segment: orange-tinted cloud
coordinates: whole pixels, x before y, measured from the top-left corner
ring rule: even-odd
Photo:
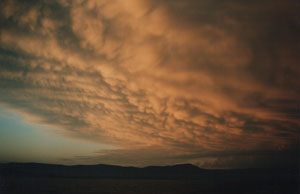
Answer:
[[[238,152],[250,153],[251,157],[255,157],[255,152],[273,152],[293,149],[299,140],[300,117],[299,102],[299,41],[298,15],[293,1],[279,2],[258,1],[244,2],[230,0],[222,2],[190,0],[186,1],[114,0],[88,0],[45,2],[35,1],[22,2],[15,0],[1,2],[0,61],[1,101],[36,116],[40,117],[40,122],[52,124],[68,132],[71,137],[82,138],[118,147],[119,150],[108,151],[95,158],[96,162],[142,165],[157,163],[191,162],[208,166],[225,166],[232,161]],[[218,153],[224,153],[233,159],[222,160],[223,155]],[[141,162],[130,159],[141,155]]]

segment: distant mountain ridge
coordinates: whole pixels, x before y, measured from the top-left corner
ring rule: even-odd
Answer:
[[[274,193],[299,194],[299,169],[244,169],[222,170],[214,170],[202,169],[196,166],[189,164],[182,164],[170,166],[150,166],[142,168],[132,167],[126,167],[102,164],[94,165],[78,165],[70,166],[50,164],[30,163],[8,163],[4,164],[0,164],[0,194],[21,193],[39,194],[54,193],[138,193],[194,193],[246,193]]]
[[[195,176],[205,170],[199,168],[199,167],[189,164],[182,164],[171,166],[150,166],[142,168],[134,167],[126,167],[111,165],[102,164],[92,165],[77,165],[69,166],[52,164],[30,163],[7,163],[5,164],[0,164],[0,174],[6,175],[31,176],[61,177],[84,178],[164,178],[196,178]]]
[[[209,170],[200,168],[191,164],[180,164],[169,166],[150,166],[142,168],[134,167],[126,167],[102,164],[92,165],[77,165],[69,166],[52,164],[30,163],[5,163],[0,165],[0,176],[4,176],[47,177],[81,178],[130,179],[225,179],[242,179],[240,178],[249,179],[255,178],[256,179],[273,179],[277,177],[281,179],[293,179],[297,178],[298,174],[297,170],[293,169],[246,169],[224,170]]]

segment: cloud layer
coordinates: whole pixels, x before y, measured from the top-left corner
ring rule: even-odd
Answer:
[[[131,165],[165,164],[181,162],[190,162],[206,167],[226,167],[247,166],[262,164],[261,159],[271,160],[286,153],[296,153],[299,145],[300,113],[300,68],[299,64],[300,58],[299,14],[296,1],[260,1],[242,2],[234,0],[221,1],[195,0],[182,1],[118,0],[88,0],[26,1],[9,0],[1,2],[0,31],[0,101],[28,114],[35,118],[34,122],[39,122],[54,125],[68,133],[70,138],[81,138],[109,145],[116,146],[115,150],[100,151],[90,158],[78,157],[70,160],[96,163],[101,162]]]

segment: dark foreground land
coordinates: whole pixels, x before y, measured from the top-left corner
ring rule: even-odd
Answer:
[[[267,194],[295,194],[299,193],[299,172],[295,169],[251,169],[229,170],[206,170],[190,165],[182,165],[163,167],[148,167],[144,168],[122,167],[105,165],[85,166],[70,166],[35,164],[0,164],[0,194],[72,194],[156,194],[220,194],[231,193],[248,194],[252,193]]]

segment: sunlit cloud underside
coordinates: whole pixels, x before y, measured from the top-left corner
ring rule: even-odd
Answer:
[[[96,151],[93,156],[83,156],[58,158],[56,162],[87,163],[103,163],[140,166],[149,165],[161,165],[187,162],[208,168],[250,167],[264,165],[285,165],[296,155],[299,144],[300,114],[300,60],[299,12],[295,1],[245,1],[229,0],[224,1],[208,0],[169,1],[165,0],[87,0],[27,1],[8,0],[0,2],[0,102],[25,114],[27,119],[33,122],[51,125],[63,131],[70,138],[81,139],[117,148]]]

